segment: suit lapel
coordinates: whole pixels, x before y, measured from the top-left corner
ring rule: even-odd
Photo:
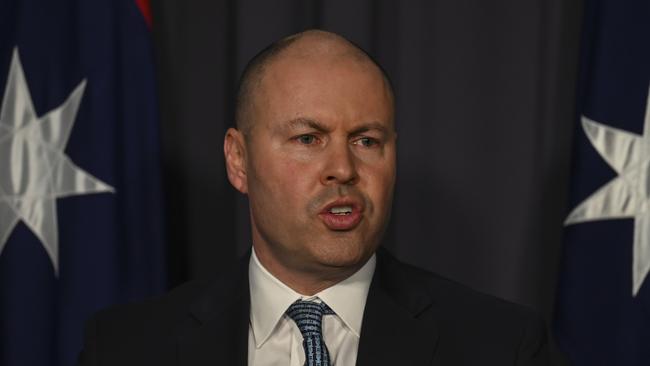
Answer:
[[[408,277],[403,265],[399,263],[383,250],[379,250],[377,254],[378,264],[373,278],[365,308],[357,360],[357,366],[382,365],[430,365],[437,346],[438,336],[435,306],[431,297],[424,289],[416,287]]]
[[[250,299],[248,288],[248,255],[240,261],[237,267],[220,276],[216,283],[207,290],[190,308],[191,319],[183,326],[178,341],[180,366],[205,366],[224,365],[247,366],[247,358]]]

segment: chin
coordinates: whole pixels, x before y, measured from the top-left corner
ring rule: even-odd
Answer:
[[[322,264],[329,267],[345,268],[360,267],[368,260],[374,251],[370,251],[366,248],[359,245],[331,245],[331,242],[325,249],[321,249],[315,256],[319,261]]]

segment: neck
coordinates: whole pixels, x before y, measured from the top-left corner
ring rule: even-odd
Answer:
[[[348,268],[321,266],[317,268],[310,268],[285,265],[276,260],[272,254],[264,250],[260,250],[254,246],[253,249],[261,265],[270,273],[280,281],[293,290],[302,295],[308,296],[312,296],[346,279],[351,276],[362,267],[365,262],[353,267]]]

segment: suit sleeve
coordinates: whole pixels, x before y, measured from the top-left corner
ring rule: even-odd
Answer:
[[[526,326],[522,336],[521,342],[518,350],[516,366],[544,366],[551,365],[547,332],[545,323],[541,316],[532,312],[528,317]]]

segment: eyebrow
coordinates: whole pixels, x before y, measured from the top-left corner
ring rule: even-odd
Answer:
[[[355,135],[370,131],[371,130],[376,130],[383,134],[388,135],[389,134],[389,130],[382,124],[378,122],[374,121],[375,122],[371,122],[365,123],[361,125],[356,128],[349,134],[354,135]]]
[[[325,133],[331,130],[321,123],[315,120],[310,119],[308,118],[300,117],[289,121],[284,126],[284,128],[292,130],[297,130],[303,128],[309,128],[319,131],[317,132]]]
[[[283,129],[292,130],[297,130],[303,128],[310,128],[322,133],[330,132],[331,129],[319,122],[315,120],[308,118],[301,117],[288,121],[283,127]],[[348,134],[352,135],[356,135],[372,130],[376,130],[384,134],[389,134],[389,130],[384,125],[376,121],[365,123],[358,126]]]

